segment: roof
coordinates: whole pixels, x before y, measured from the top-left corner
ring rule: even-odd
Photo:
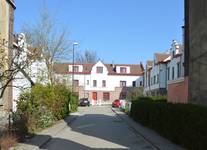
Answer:
[[[163,63],[165,59],[167,59],[170,55],[170,54],[156,53],[155,54],[156,63],[159,63],[157,64],[162,63]]]
[[[143,70],[141,66],[142,65],[136,64],[113,64],[115,65],[111,64],[104,64],[107,68],[108,71],[108,75],[119,75],[130,76],[128,75],[134,76],[141,75],[143,74]],[[54,72],[58,74],[69,74],[73,72],[69,72],[68,67],[70,65],[72,65],[72,63],[55,63],[53,67],[54,68]],[[90,74],[90,73],[92,69],[92,67],[96,64],[84,64],[76,63],[73,65],[82,65],[83,67],[83,71],[81,72],[75,72],[75,74]],[[129,74],[123,73],[117,73],[114,67],[115,66],[126,66],[130,67],[130,72]]]

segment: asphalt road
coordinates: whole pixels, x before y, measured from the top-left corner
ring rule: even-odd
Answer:
[[[140,150],[149,150],[154,149],[152,145],[148,143],[140,136],[134,133],[133,130],[112,111],[110,107],[104,106],[96,107],[83,107],[79,108],[80,115],[73,123],[66,127],[62,130],[46,144],[44,146],[42,149],[53,150],[91,150],[89,149],[98,150],[106,150],[112,149],[119,150],[123,149]]]

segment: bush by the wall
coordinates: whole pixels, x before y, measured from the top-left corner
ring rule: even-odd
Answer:
[[[38,84],[34,86],[33,86],[31,90],[22,93],[17,103],[17,111],[13,114],[14,125],[19,132],[23,132],[24,135],[26,131],[31,133],[38,129],[47,128],[45,127],[51,126],[54,122],[56,120],[64,119],[69,113],[71,110],[69,110],[69,103],[71,106],[72,110],[73,111],[77,110],[77,104],[74,102],[78,100],[74,97],[71,97],[71,93],[69,89],[68,89],[63,85],[42,85]],[[18,126],[18,123],[21,123],[21,127]]]
[[[180,145],[189,149],[203,150],[207,148],[207,127],[206,129],[207,123],[207,107],[200,106],[191,104],[173,104],[160,101],[146,100],[142,100],[138,101],[133,101],[130,115],[134,120],[139,122],[144,125],[153,129],[163,136],[176,143]]]

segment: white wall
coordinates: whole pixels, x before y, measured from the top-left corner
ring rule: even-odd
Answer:
[[[50,81],[47,80],[47,68],[45,62],[41,61],[36,61],[32,63],[25,71],[31,78],[34,83],[40,82],[42,84],[46,84]],[[24,90],[32,88],[30,83],[21,72],[18,72],[15,76],[15,80],[13,80],[13,85],[12,89],[13,93],[13,111],[16,111],[16,99],[17,101],[20,95]]]

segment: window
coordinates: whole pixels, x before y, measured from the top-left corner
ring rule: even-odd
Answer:
[[[126,81],[120,81],[120,87],[126,87]]]
[[[106,80],[102,80],[102,87],[106,87]]]
[[[157,83],[159,83],[159,73],[157,76]]]
[[[174,80],[174,67],[172,67],[172,80]]]
[[[142,86],[142,81],[140,81],[140,86]]]
[[[73,85],[77,87],[78,85],[79,87],[79,80],[74,80]]]
[[[179,61],[177,64],[177,76],[178,78],[181,77],[181,63]]]
[[[133,87],[136,87],[136,81],[133,81],[132,84]]]
[[[87,85],[89,85],[89,80],[87,80]]]
[[[154,81],[153,79],[155,85],[156,83],[156,76],[154,76]]]
[[[73,66],[73,71],[75,72],[79,72],[79,66]]]
[[[150,77],[150,73],[148,76],[148,85],[149,87],[151,82]]]
[[[126,99],[126,92],[121,92],[120,95],[120,99]]]
[[[170,80],[170,67],[168,67],[167,70],[167,80]]]
[[[93,80],[93,87],[97,87],[97,81],[95,80]]]
[[[103,67],[97,67],[96,69],[96,73],[103,73]]]
[[[120,67],[120,73],[126,73],[126,67]]]
[[[103,95],[103,99],[104,101],[109,100],[110,100],[110,93],[108,92],[104,92]]]

